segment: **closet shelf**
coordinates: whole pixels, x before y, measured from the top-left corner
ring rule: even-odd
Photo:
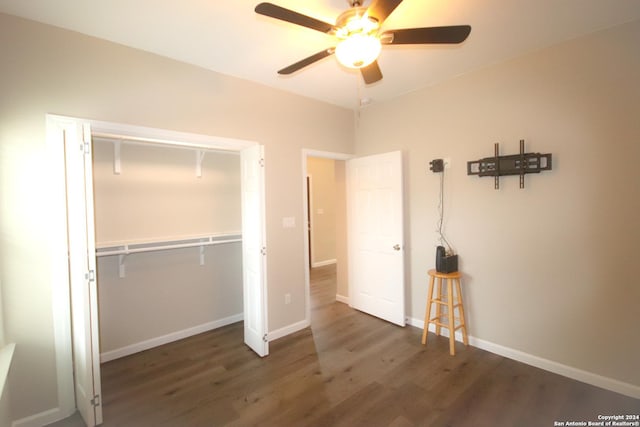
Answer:
[[[163,251],[176,249],[198,247],[199,253],[200,265],[205,265],[205,247],[210,246],[241,242],[242,238],[241,233],[233,233],[229,234],[216,234],[204,236],[192,237],[185,237],[152,241],[138,241],[110,243],[96,245],[96,257],[118,256],[119,272],[119,277],[124,278],[126,274],[125,267],[125,257],[131,254],[149,252]]]
[[[135,241],[100,244],[97,245],[96,256],[100,257],[104,256],[127,255],[136,253],[160,251],[184,248],[210,246],[230,243],[241,242],[241,233],[232,233],[230,234],[217,234],[194,237],[168,239],[145,241]]]

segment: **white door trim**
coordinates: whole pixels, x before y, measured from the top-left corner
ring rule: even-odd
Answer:
[[[56,363],[58,406],[54,411],[56,417],[64,418],[72,415],[75,410],[75,397],[73,375],[72,342],[70,310],[70,280],[68,268],[67,224],[66,211],[66,180],[64,142],[64,132],[74,126],[76,121],[72,119],[58,116],[46,115],[46,137],[47,157],[54,160],[50,161],[51,173],[51,201],[50,206],[54,207],[48,213],[51,217],[52,222],[58,225],[49,228],[48,242],[51,259],[52,306]],[[37,422],[48,423],[56,421],[48,418],[50,410],[39,415]],[[63,205],[65,209],[55,209]]]

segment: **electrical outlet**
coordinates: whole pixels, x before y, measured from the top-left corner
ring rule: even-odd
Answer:
[[[450,169],[451,167],[451,158],[444,158],[443,160],[445,170],[446,169]]]
[[[286,293],[284,297],[285,303],[286,304],[290,304],[291,302],[291,295],[292,294],[288,293],[287,294]]]

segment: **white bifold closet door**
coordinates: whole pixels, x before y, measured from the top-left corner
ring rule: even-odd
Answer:
[[[242,222],[243,274],[244,336],[245,343],[259,355],[264,356],[268,355],[266,304],[266,254],[264,218],[264,153],[263,146],[254,146],[241,151]]]
[[[68,239],[69,243],[69,274],[72,315],[74,380],[76,406],[88,427],[102,423],[100,364],[97,285],[96,276],[96,259],[93,193],[91,146],[91,131],[88,123],[77,122],[69,124],[64,131],[64,144],[66,167]]]

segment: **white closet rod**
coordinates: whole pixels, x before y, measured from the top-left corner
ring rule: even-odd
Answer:
[[[104,256],[127,255],[137,253],[159,251],[183,248],[208,246],[215,245],[239,242],[241,242],[242,238],[221,240],[214,240],[209,236],[208,240],[188,243],[171,244],[161,245],[154,245],[137,248],[129,248],[129,244],[119,245],[123,249],[101,251],[97,251],[96,256],[100,257]]]

